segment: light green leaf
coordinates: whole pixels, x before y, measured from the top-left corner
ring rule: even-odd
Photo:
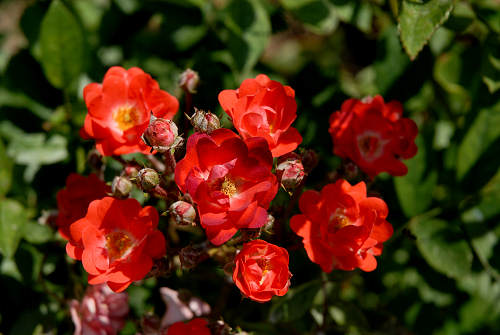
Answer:
[[[40,118],[44,120],[48,120],[51,118],[52,112],[50,109],[42,105],[31,99],[27,96],[21,93],[16,93],[5,90],[0,88],[0,106],[6,106],[18,108],[27,109]]]
[[[6,194],[9,190],[11,185],[12,179],[12,175],[13,163],[11,159],[7,156],[5,147],[0,139],[0,198]]]
[[[462,179],[466,174],[476,163],[481,156],[483,154],[488,150],[489,146],[495,142],[500,136],[500,102],[497,103],[491,107],[480,110],[478,115],[460,145],[458,150],[457,165],[457,178]]]
[[[51,4],[41,24],[40,37],[40,45],[41,49],[40,60],[46,76],[52,85],[61,89],[66,89],[79,75],[82,71],[84,66],[85,41],[82,29],[72,12],[59,0],[54,0]]]
[[[334,10],[334,8],[331,4],[324,0],[282,0],[281,2],[284,8],[292,13],[294,17],[301,21],[307,29],[317,34],[328,34],[334,31],[338,25],[339,20]]]
[[[439,272],[453,278],[459,278],[468,274],[471,268],[473,256],[471,251],[467,243],[464,238],[462,231],[457,227],[456,223],[437,219],[430,219],[428,220],[415,220],[410,225],[410,230],[416,237],[416,243],[420,252],[429,265]]]
[[[23,206],[17,201],[9,199],[0,200],[0,252],[7,258],[12,258],[15,253],[27,222],[27,215]]]
[[[23,236],[25,240],[33,244],[40,244],[45,243],[51,240],[54,234],[52,229],[46,225],[44,225],[34,222],[28,222],[25,227]]]
[[[399,28],[401,41],[409,57],[413,60],[427,43],[438,27],[448,19],[449,15],[453,8],[454,0],[435,0],[423,1],[422,3],[406,0],[402,0],[399,18]]]
[[[285,296],[281,298],[277,298],[270,311],[270,321],[274,323],[282,321],[286,322],[298,319],[308,312],[312,305],[315,297],[321,286],[321,281],[312,281],[289,290]]]
[[[422,135],[419,135],[416,140],[418,151],[417,155],[411,159],[406,161],[408,169],[408,174],[402,177],[398,177],[394,179],[396,191],[399,201],[405,215],[409,218],[424,212],[430,205],[432,201],[432,193],[436,185],[438,176],[436,171],[427,171],[426,150]]]
[[[229,31],[229,35],[227,39],[227,44],[238,70],[244,76],[250,71],[257,62],[267,45],[271,31],[271,26],[268,14],[265,9],[260,0],[232,0],[229,4],[225,11],[224,22]]]

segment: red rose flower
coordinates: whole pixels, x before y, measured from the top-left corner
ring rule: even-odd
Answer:
[[[293,122],[296,118],[296,112],[297,106],[294,98],[296,94],[291,87],[282,85],[278,82],[269,79],[266,75],[260,74],[254,79],[245,79],[237,90],[225,90],[220,93],[218,98],[221,105],[224,110],[231,118],[235,127],[244,139],[252,137],[261,137],[265,138],[274,157],[278,157],[296,149],[298,145],[302,142],[302,137],[295,128],[290,127]]]
[[[335,183],[327,185],[320,192],[312,191],[305,191],[298,202],[302,214],[293,216],[290,222],[291,229],[303,238],[303,242],[307,253],[312,262],[319,264],[324,272],[329,272],[333,269],[352,270],[359,268],[364,271],[372,271],[378,266],[374,256],[380,255],[382,251],[382,243],[391,237],[393,230],[392,226],[385,220],[388,214],[388,208],[384,201],[375,197],[367,197],[365,183],[361,182],[353,186],[344,180],[339,180]]]
[[[75,173],[71,173],[66,180],[66,188],[59,191],[57,194],[58,215],[56,221],[60,235],[67,240],[70,238],[69,227],[72,223],[84,217],[87,211],[89,205],[92,201],[106,196],[111,192],[111,188],[108,186],[94,174],[92,174],[87,177]]]
[[[185,323],[181,321],[173,324],[169,327],[165,334],[166,335],[184,335],[188,334],[199,335],[211,335],[210,329],[208,327],[208,323],[206,319],[200,318],[195,318],[189,322]]]
[[[135,67],[128,70],[116,66],[110,68],[104,77],[102,84],[92,83],[84,87],[84,99],[88,109],[88,113],[85,119],[85,123],[80,133],[84,139],[96,139],[96,149],[105,156],[116,155],[138,152],[149,153],[149,147],[142,141],[141,136],[149,124],[151,111],[156,117],[171,119],[177,111],[179,103],[176,98],[164,91],[160,90],[158,83],[142,70]]]
[[[163,235],[157,228],[159,217],[157,212],[153,207],[149,206],[142,208],[138,201],[134,199],[120,200],[110,197],[105,198],[91,202],[85,217],[77,221],[70,226],[71,238],[67,245],[67,251],[69,256],[76,259],[81,259],[85,269],[89,274],[88,279],[89,283],[94,285],[106,282],[113,291],[120,292],[124,290],[134,281],[142,279],[152,268],[154,259],[162,257],[165,253],[165,240]]]
[[[371,178],[384,171],[396,176],[406,175],[407,168],[400,159],[409,159],[417,153],[417,147],[414,142],[418,132],[415,122],[410,119],[402,117],[403,112],[402,105],[396,101],[385,103],[381,96],[375,97],[361,100],[349,99],[342,104],[341,110],[333,113],[330,118],[330,127],[329,131],[332,137],[334,146],[334,154],[344,158],[348,158],[355,162]]]
[[[262,138],[251,138],[243,140],[230,130],[221,128],[214,131],[209,135],[200,133],[196,133],[189,137],[185,156],[177,165],[175,171],[175,180],[181,191],[189,193],[197,205],[201,224],[205,229],[209,240],[217,246],[229,240],[240,228],[258,228],[263,226],[267,219],[267,208],[279,189],[276,177],[271,172],[273,160],[266,141]]]
[[[235,264],[233,275],[233,281],[243,294],[253,300],[260,302],[264,302],[268,301],[275,295],[282,296],[287,293],[290,283],[291,274],[288,267],[289,261],[289,256],[287,250],[262,240],[254,240],[243,245],[243,248],[236,256],[234,260]]]

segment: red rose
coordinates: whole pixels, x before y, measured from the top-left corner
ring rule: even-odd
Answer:
[[[264,302],[268,301],[275,295],[282,296],[287,293],[290,283],[291,274],[288,267],[289,261],[289,256],[287,250],[278,246],[269,243],[262,240],[254,240],[243,245],[243,248],[236,256],[234,260],[235,264],[233,275],[233,281],[243,294],[253,300],[260,302]]]
[[[149,147],[142,141],[141,136],[149,124],[151,111],[156,117],[171,119],[177,111],[179,103],[176,98],[164,91],[160,90],[158,83],[140,69],[135,67],[128,70],[116,66],[110,68],[104,77],[102,84],[92,83],[84,87],[84,99],[88,109],[88,113],[85,119],[85,123],[80,133],[84,139],[96,139],[96,149],[105,156],[116,155],[138,152],[149,153]]]
[[[208,323],[205,319],[201,318],[196,318],[187,323],[181,322],[177,322],[171,325],[168,329],[165,335],[185,335],[189,334],[198,335],[212,335],[208,327]]]
[[[69,256],[76,259],[81,259],[85,269],[89,274],[88,279],[89,283],[94,285],[106,282],[113,291],[120,292],[124,290],[134,281],[142,279],[152,268],[154,259],[162,257],[165,253],[165,240],[163,235],[157,228],[159,217],[157,212],[153,207],[149,206],[142,208],[138,201],[134,199],[120,200],[110,197],[105,198],[91,202],[85,217],[77,221],[70,226],[71,238],[67,245],[67,251]],[[71,241],[81,244],[81,249]]]
[[[69,229],[70,224],[84,217],[87,211],[89,205],[92,201],[106,196],[111,192],[111,188],[102,181],[94,174],[92,174],[87,177],[75,173],[71,173],[66,180],[66,188],[59,191],[57,194],[58,215],[56,221],[60,233],[62,237],[68,240],[70,238]]]
[[[396,101],[385,103],[381,96],[362,100],[350,99],[343,103],[340,111],[334,112],[330,118],[330,127],[329,131],[332,137],[334,146],[334,154],[344,158],[348,158],[355,162],[371,178],[382,172],[387,172],[396,177],[407,174],[407,168],[400,160],[412,158],[417,152],[417,147],[414,142],[418,132],[415,122],[410,119],[402,117],[403,112],[402,105]]]
[[[276,177],[271,172],[273,160],[266,141],[262,138],[251,138],[243,140],[230,130],[221,128],[214,131],[209,135],[200,133],[196,133],[189,137],[185,156],[177,165],[175,171],[175,180],[182,192],[189,193],[197,205],[201,224],[205,229],[209,240],[217,246],[229,240],[240,228],[258,228],[263,226],[267,219],[267,208],[279,189]]]
[[[282,85],[278,82],[269,79],[266,75],[260,74],[254,79],[245,79],[237,90],[225,90],[220,93],[218,98],[221,105],[224,110],[231,118],[235,127],[244,139],[252,137],[261,137],[265,138],[274,157],[278,157],[296,149],[298,145],[302,142],[302,137],[295,128],[290,127],[293,122],[296,118],[296,112],[297,106],[294,98],[296,94],[291,87]]]
[[[293,216],[290,222],[291,229],[303,238],[303,242],[308,255],[312,262],[319,264],[324,272],[331,272],[334,268],[344,270],[352,270],[359,268],[364,271],[373,271],[377,265],[375,257],[382,253],[382,243],[391,237],[393,231],[392,226],[385,220],[388,214],[388,208],[384,201],[378,198],[366,196],[366,186],[363,181],[353,186],[344,180],[339,180],[334,184],[326,185],[320,192],[312,191],[305,191],[298,202],[302,214]]]

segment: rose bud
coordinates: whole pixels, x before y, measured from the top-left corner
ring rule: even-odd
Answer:
[[[173,121],[166,119],[158,118],[151,114],[150,122],[148,126],[142,135],[142,139],[146,144],[159,152],[163,153],[176,148],[181,145],[183,141],[182,137],[178,137],[178,130],[176,125]]]
[[[131,181],[127,178],[122,176],[116,176],[113,181],[112,184],[112,190],[113,196],[117,198],[122,199],[128,198],[132,189],[132,185]]]
[[[188,92],[192,94],[197,92],[196,89],[199,83],[199,76],[197,72],[192,70],[188,68],[180,75],[179,80],[179,85],[183,90]]]
[[[291,190],[298,186],[303,180],[305,175],[304,168],[299,156],[294,153],[289,153],[279,159],[278,164],[276,169],[276,173],[279,180],[286,190]]]
[[[265,225],[263,227],[263,231],[269,234],[271,234],[273,233],[273,229],[275,221],[275,218],[270,214],[268,214],[267,221]]]
[[[195,108],[195,112],[190,119],[191,123],[195,129],[196,132],[206,133],[209,134],[213,131],[217,129],[221,128],[219,118],[215,114],[201,110]]]
[[[195,222],[196,216],[196,212],[194,208],[190,203],[183,201],[178,201],[173,203],[170,207],[171,214],[177,224],[182,225],[195,225],[194,220]]]
[[[136,178],[139,172],[139,170],[137,167],[133,166],[126,166],[123,171],[126,176],[130,178]]]
[[[154,170],[150,168],[144,168],[139,171],[137,178],[138,186],[144,191],[149,191],[155,188],[160,182],[160,178],[157,172]]]
[[[191,269],[195,267],[200,263],[205,260],[209,258],[206,248],[202,247],[190,246],[186,246],[180,250],[179,255],[180,262],[183,269]]]

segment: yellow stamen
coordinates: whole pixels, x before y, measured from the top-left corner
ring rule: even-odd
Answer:
[[[108,256],[111,261],[122,257],[125,253],[133,244],[132,240],[126,233],[117,231],[116,232],[112,232],[106,235],[106,247],[108,252]]]
[[[221,192],[228,196],[228,197],[232,197],[237,191],[236,187],[233,181],[231,180],[226,176],[224,179],[224,180],[221,187]]]
[[[139,121],[139,113],[135,107],[127,106],[122,106],[117,109],[113,114],[113,118],[116,123],[121,130],[124,131],[136,125]]]

